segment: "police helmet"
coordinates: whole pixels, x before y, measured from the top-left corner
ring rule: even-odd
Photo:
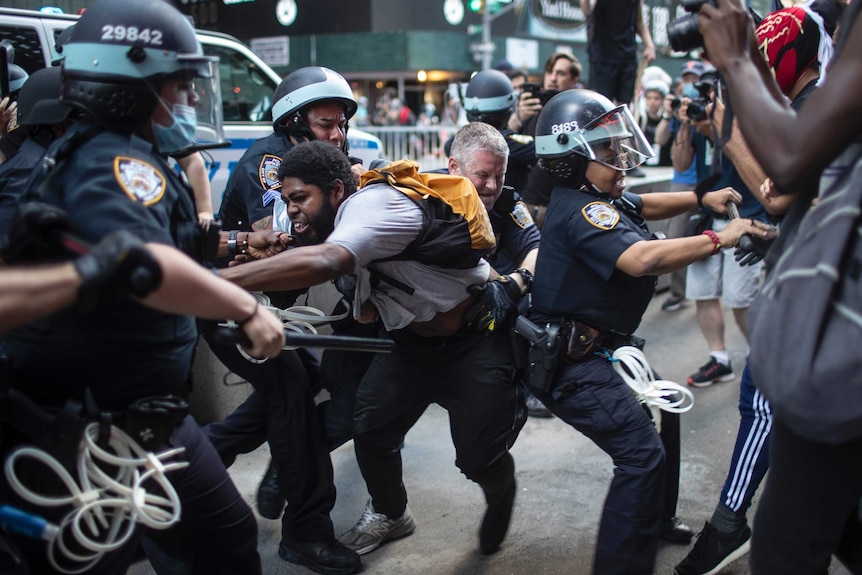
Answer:
[[[49,125],[62,122],[69,116],[71,109],[68,105],[60,101],[61,77],[61,69],[56,67],[42,68],[31,75],[21,90],[18,111],[18,124],[26,126],[31,125]]]
[[[486,70],[477,73],[471,78],[467,86],[463,104],[469,121],[473,122],[478,121],[490,124],[499,129],[505,127],[512,112],[514,104],[517,100],[514,89],[509,78],[503,72],[496,70]]]
[[[205,56],[191,24],[183,14],[163,0],[99,0],[85,11],[74,27],[63,49],[63,76],[62,99],[114,129],[125,131],[136,131],[149,117],[157,103],[162,81],[169,76],[182,75],[197,78],[213,78],[217,58]]]
[[[309,104],[326,100],[335,100],[344,106],[346,119],[349,120],[355,113],[358,106],[348,82],[338,73],[328,68],[316,66],[299,68],[284,78],[274,92],[272,111],[273,125],[274,129],[287,128],[292,135],[297,130],[296,135],[310,139],[314,139],[301,114]]]
[[[563,91],[551,98],[541,111],[537,119],[535,140],[538,165],[555,176],[578,184],[583,180],[588,160],[597,161],[619,171],[627,171],[641,164],[653,156],[653,150],[625,105],[616,106],[608,99],[595,91],[580,89],[572,89]]]

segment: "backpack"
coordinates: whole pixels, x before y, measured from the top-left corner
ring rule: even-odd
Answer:
[[[822,443],[840,443],[862,437],[862,237],[862,141],[853,144],[824,171],[820,184],[820,201],[806,213],[748,313],[750,351],[749,364],[755,384],[769,401],[777,418],[800,436]]]
[[[420,173],[416,161],[398,160],[378,169],[366,171],[360,178],[359,187],[364,187],[375,184],[386,184],[400,191],[413,200],[423,213],[423,226],[418,236],[402,253],[379,261],[414,260],[422,263],[446,268],[467,269],[474,267],[497,244],[488,215],[473,185],[467,178],[437,173]]]

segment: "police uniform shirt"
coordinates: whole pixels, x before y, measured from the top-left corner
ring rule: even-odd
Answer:
[[[633,244],[652,237],[638,216],[643,206],[641,198],[635,194],[625,192],[622,199],[611,202],[609,197],[584,191],[557,187],[552,194],[543,230],[532,293],[533,318],[539,322],[557,322],[566,317],[578,319],[602,331],[630,334],[635,331],[653,294],[656,281],[656,276],[632,277],[616,268],[617,259]]]
[[[273,215],[274,202],[281,201],[281,184],[276,176],[285,153],[292,148],[293,144],[286,133],[274,133],[256,141],[241,158],[228,181],[219,214],[224,230],[233,230],[252,231],[251,226],[254,222]]]
[[[490,213],[489,217],[497,242],[488,259],[494,269],[501,274],[508,274],[518,267],[530,251],[539,247],[541,235],[532,218],[526,205],[520,200],[520,196],[511,188],[507,186],[503,190]]]
[[[71,308],[9,335],[6,343],[15,378],[30,383],[25,390],[44,403],[56,403],[72,397],[81,398],[84,387],[91,387],[100,408],[121,409],[143,395],[184,393],[197,333],[194,318],[160,312],[126,297],[100,301],[91,312],[82,315]],[[175,238],[190,236],[188,229],[197,229],[197,216],[190,192],[175,173],[153,150],[151,145],[141,138],[104,131],[98,131],[74,150],[68,159],[58,158],[58,164],[41,200],[67,211],[73,232],[93,245],[114,230],[125,229],[147,242],[167,244],[191,252],[190,246],[180,244]],[[87,126],[79,124],[49,148],[49,154]],[[28,192],[40,189],[47,174],[38,171],[29,183]]]
[[[11,221],[16,211],[20,196],[32,172],[34,167],[45,153],[45,148],[34,140],[27,138],[15,155],[5,161],[0,167],[0,240],[4,239],[7,235]]]
[[[529,135],[517,133],[507,128],[500,130],[509,148],[509,153],[505,180],[505,184],[520,192],[525,188],[529,174],[536,161],[534,138]]]

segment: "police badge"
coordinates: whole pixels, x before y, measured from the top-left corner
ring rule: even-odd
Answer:
[[[134,158],[118,156],[114,158],[114,169],[115,177],[121,188],[131,199],[140,202],[146,206],[154,205],[163,197],[166,187],[165,177],[152,165],[144,161]]]

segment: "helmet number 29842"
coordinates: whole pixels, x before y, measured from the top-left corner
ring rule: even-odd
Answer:
[[[111,25],[106,25],[102,27],[101,41],[110,42],[121,42],[125,41],[138,42],[155,46],[160,46],[162,43],[163,35],[162,31],[147,28],[141,29],[133,26]]]

